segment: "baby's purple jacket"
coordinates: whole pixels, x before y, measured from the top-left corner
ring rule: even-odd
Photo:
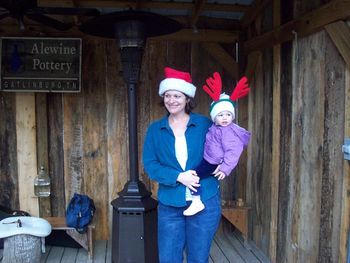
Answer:
[[[220,171],[224,172],[228,176],[236,166],[239,160],[240,156],[243,151],[244,147],[248,145],[251,135],[251,133],[243,128],[234,123],[224,127],[213,124],[209,129],[206,135],[206,139],[204,149],[204,159],[212,164],[220,164]]]

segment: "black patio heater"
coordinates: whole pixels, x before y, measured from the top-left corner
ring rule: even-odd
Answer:
[[[143,51],[147,37],[151,37],[168,34],[175,32],[181,29],[181,25],[177,22],[169,18],[156,14],[148,12],[128,10],[128,11],[114,12],[97,17],[83,24],[79,29],[86,34],[108,38],[116,38],[120,50],[124,82],[126,82],[128,91],[128,108],[130,179],[119,194],[118,198],[114,199],[111,203],[113,207],[112,246],[112,263],[158,263],[157,242],[157,201],[153,199],[143,183],[139,180],[138,161],[137,124],[137,111],[136,96]]]

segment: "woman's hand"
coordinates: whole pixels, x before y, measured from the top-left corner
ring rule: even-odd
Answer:
[[[191,190],[195,192],[197,192],[197,190],[193,187],[198,187],[200,186],[199,181],[200,178],[197,175],[196,171],[192,170],[188,170],[188,171],[183,172],[178,175],[177,181],[181,183],[187,187]]]

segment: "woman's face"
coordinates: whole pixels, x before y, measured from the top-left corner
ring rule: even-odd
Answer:
[[[185,111],[185,107],[187,102],[187,99],[185,95],[181,92],[174,90],[169,90],[164,93],[164,104],[166,108],[170,114],[177,114]]]

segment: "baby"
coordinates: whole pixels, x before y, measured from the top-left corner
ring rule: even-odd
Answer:
[[[204,178],[213,175],[221,180],[228,176],[236,166],[238,162],[243,149],[247,146],[250,139],[251,133],[234,123],[235,115],[235,102],[237,99],[247,95],[250,90],[247,83],[247,78],[243,77],[238,83],[234,91],[231,96],[221,93],[221,78],[219,73],[215,72],[212,78],[207,79],[208,86],[204,85],[203,88],[214,100],[211,104],[210,109],[210,116],[214,123],[209,129],[206,138],[204,149],[204,155],[202,160],[198,167],[194,169],[200,178]],[[197,192],[191,191],[193,197],[192,202],[188,208],[182,213],[186,216],[194,215],[204,209],[205,207],[200,197],[200,187],[196,187]]]

